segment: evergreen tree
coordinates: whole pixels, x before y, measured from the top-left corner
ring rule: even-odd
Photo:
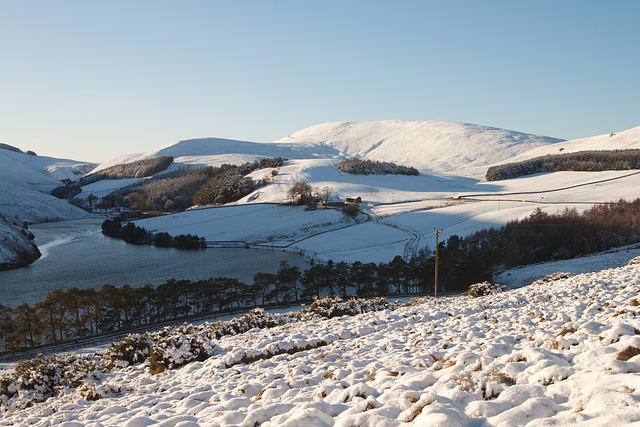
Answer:
[[[2,340],[5,352],[8,348],[7,341],[12,334],[13,333],[14,325],[12,317],[12,309],[6,305],[0,304],[0,340]]]
[[[9,347],[13,349],[32,347],[36,344],[40,336],[40,327],[35,310],[26,303],[23,303],[16,307],[12,312],[13,322],[13,333],[10,337],[9,342]]]

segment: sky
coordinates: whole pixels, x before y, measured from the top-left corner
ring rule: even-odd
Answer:
[[[484,125],[567,139],[586,137],[640,126],[640,25],[640,1],[630,0],[444,1],[306,1],[124,0],[96,1],[74,0],[0,0],[0,142],[49,156],[99,162],[121,155],[149,151],[180,140],[202,137],[215,137],[262,142],[270,142],[312,125],[333,121],[370,120],[446,120]]]

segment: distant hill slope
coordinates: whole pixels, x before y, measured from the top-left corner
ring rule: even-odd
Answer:
[[[0,182],[8,183],[22,187],[29,187],[47,192],[61,184],[60,180],[67,179],[76,181],[95,167],[94,163],[83,162],[73,160],[31,155],[6,149],[0,149]]]
[[[516,162],[551,154],[569,153],[582,151],[607,150],[640,149],[640,126],[623,131],[561,142],[550,146],[543,146],[530,149],[504,162]]]
[[[23,153],[17,148],[4,144],[0,149],[0,270],[19,267],[29,264],[39,257],[40,253],[34,243],[25,236],[20,224],[86,218],[89,214],[63,200],[58,199],[48,194],[52,189],[61,185],[64,178],[75,181],[94,168],[95,164],[64,159],[60,159]]]
[[[96,164],[65,159],[31,155],[6,149],[0,149],[0,215],[4,215],[9,221],[15,221],[33,223],[41,222],[84,218],[88,216],[86,212],[62,200],[53,197],[49,193],[53,188],[62,185],[61,180],[68,179],[75,181],[94,168]]]
[[[267,157],[284,157],[290,159],[321,158],[337,158],[339,154],[337,150],[323,145],[311,143],[292,144],[270,143],[263,143],[215,138],[201,138],[181,141],[167,145],[161,148],[150,152],[119,156],[97,166],[93,173],[119,164],[128,163],[153,157],[168,156],[174,157],[174,164],[171,169],[185,165],[202,166],[218,166],[224,163],[233,164],[241,164],[245,162],[251,162]]]
[[[338,122],[322,124],[301,130],[271,143],[261,143],[214,138],[195,139],[180,141],[150,152],[121,156],[99,165],[94,172],[119,164],[160,156],[174,156],[174,168],[184,165],[202,166],[249,162],[266,157],[285,157],[291,159],[342,159],[352,157],[392,162],[417,168],[422,171],[468,175],[481,175],[486,171],[479,169],[505,160],[536,147],[553,145],[563,140],[477,125],[442,121],[373,121],[369,122]]]
[[[357,157],[374,160],[387,161],[414,167],[423,171],[469,175],[471,168],[485,167],[505,160],[536,147],[545,147],[559,143],[560,139],[471,124],[442,121],[376,121],[374,122],[338,122],[316,125],[297,132],[275,142],[284,143],[313,143],[325,145],[336,150],[344,157]]]

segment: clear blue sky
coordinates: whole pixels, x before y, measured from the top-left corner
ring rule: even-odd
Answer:
[[[315,124],[346,120],[448,120],[486,125],[568,139],[590,136],[640,126],[640,1],[562,0],[538,1],[343,1],[194,1],[132,0],[121,1],[51,0],[0,0],[0,141],[40,154],[98,162],[123,154],[148,151],[184,138],[211,137],[268,142]]]

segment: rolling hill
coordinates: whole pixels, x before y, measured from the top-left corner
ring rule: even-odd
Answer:
[[[507,130],[471,124],[442,121],[400,121],[395,120],[371,122],[338,122],[316,125],[297,132],[275,142],[302,143],[315,143],[325,145],[338,151],[341,156],[391,162],[415,167],[421,171],[453,174],[468,176],[470,172],[505,160],[536,147],[543,147],[559,143],[561,139],[533,135]]]
[[[233,204],[246,206],[237,220],[226,219],[222,228],[219,217],[226,217],[224,210],[198,209],[180,215],[181,221],[160,218],[139,224],[153,230],[197,234],[212,242],[224,240],[223,236],[232,232],[236,239],[255,246],[280,241],[281,223],[289,224],[293,230],[287,243],[288,250],[301,252],[318,261],[330,260],[387,262],[397,255],[410,256],[422,248],[432,246],[432,228],[444,229],[443,239],[455,234],[464,236],[480,229],[503,225],[510,220],[526,217],[538,207],[552,214],[567,207],[583,210],[596,203],[637,197],[636,186],[640,184],[640,176],[626,171],[592,172],[564,172],[531,176],[491,183],[483,180],[487,167],[499,163],[560,152],[638,147],[639,128],[580,140],[568,141],[476,125],[437,121],[384,121],[380,122],[339,122],[322,124],[302,130],[272,143],[258,143],[213,139],[182,141],[142,155],[146,157],[172,155],[176,160],[172,167],[189,164],[202,166],[255,160],[261,156],[284,156],[290,159],[272,177],[271,170],[259,170],[251,174],[254,180],[269,179],[270,183]],[[314,226],[315,234],[298,233],[297,214],[286,215],[286,210],[275,219],[259,215],[254,218],[250,205],[258,203],[281,203],[287,201],[287,192],[294,182],[303,180],[318,188],[331,187],[335,201],[350,197],[362,197],[361,211],[368,216],[368,221],[355,221],[347,227],[335,229],[329,222],[325,230]],[[419,168],[420,176],[374,175],[351,175],[336,169],[336,163],[349,157],[393,162]],[[106,183],[96,183],[86,187],[85,193],[104,194]],[[248,229],[240,218],[252,218],[251,223],[261,227]],[[98,169],[123,160],[119,158],[101,165]],[[324,222],[318,214],[318,225]]]
[[[180,141],[146,153],[121,156],[99,165],[94,172],[117,164],[135,161],[151,157],[174,156],[176,165],[218,166],[223,163],[237,164],[265,157],[285,157],[291,159],[341,159],[354,157],[391,162],[412,166],[424,172],[448,173],[469,176],[470,170],[480,175],[485,167],[497,163],[534,148],[560,143],[560,139],[526,134],[508,130],[470,124],[442,121],[376,121],[372,122],[338,122],[321,124],[304,129],[271,143],[260,143],[214,138],[208,138]]]
[[[87,212],[48,194],[53,189],[61,185],[61,180],[66,179],[75,181],[95,167],[92,163],[27,154],[16,148],[3,144],[0,150],[0,262],[5,267],[23,265],[22,259],[33,259],[34,245],[21,234],[21,227],[13,224],[34,223],[84,218],[88,216]]]
[[[544,146],[533,148],[511,158],[508,162],[516,162],[550,154],[569,153],[583,151],[610,150],[619,150],[636,149],[640,148],[640,127],[635,127],[630,129],[612,133],[567,141],[560,142],[551,146]]]

